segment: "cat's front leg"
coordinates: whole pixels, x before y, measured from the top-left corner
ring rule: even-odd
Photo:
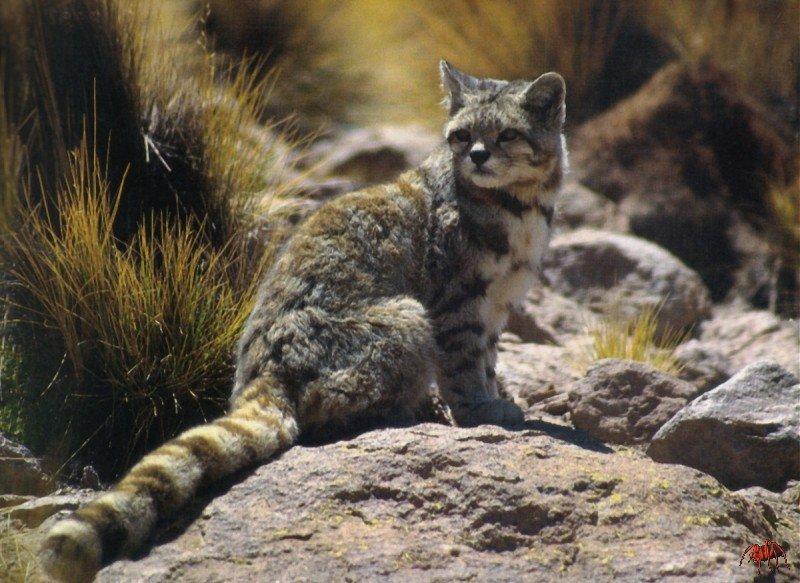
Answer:
[[[440,351],[439,374],[439,385],[442,396],[447,403],[456,422],[461,426],[473,426],[483,424],[506,426],[519,426],[525,421],[522,410],[514,403],[498,398],[495,381],[494,362],[492,355],[491,338],[487,337],[484,327],[471,312],[460,313],[458,318],[448,318],[436,324],[436,341]]]

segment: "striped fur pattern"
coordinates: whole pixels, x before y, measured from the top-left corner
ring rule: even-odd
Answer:
[[[53,527],[39,553],[44,570],[61,581],[90,581],[101,566],[136,550],[148,539],[158,521],[178,512],[203,485],[265,460],[292,445],[300,435],[331,434],[363,419],[408,418],[435,380],[458,425],[519,424],[524,418],[518,406],[501,398],[495,371],[497,342],[511,306],[520,301],[532,283],[548,238],[555,197],[567,162],[562,133],[565,87],[560,76],[550,72],[533,82],[508,82],[472,78],[442,62],[441,69],[450,111],[442,146],[419,168],[401,175],[395,182],[340,197],[313,214],[291,238],[263,282],[258,299],[239,342],[237,369],[228,415],[188,431],[147,455],[111,490]]]

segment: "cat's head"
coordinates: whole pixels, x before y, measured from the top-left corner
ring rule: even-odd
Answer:
[[[559,172],[565,153],[562,133],[565,116],[565,83],[560,75],[552,72],[543,74],[534,81],[509,81],[475,78],[458,70],[442,59],[440,66],[442,83],[447,95],[445,103],[449,111],[449,118],[444,128],[444,135],[453,153],[456,171],[462,181],[483,188],[504,188],[546,182],[554,172]]]

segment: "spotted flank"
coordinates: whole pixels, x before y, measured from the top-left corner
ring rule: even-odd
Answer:
[[[187,431],[144,457],[109,491],[54,526],[41,546],[40,561],[46,572],[61,581],[90,582],[100,567],[145,545],[160,522],[188,504],[199,489],[254,464],[262,463],[292,445],[300,436],[332,435],[368,420],[391,418],[396,411],[415,411],[434,384],[459,425],[518,425],[524,420],[521,409],[507,399],[495,371],[498,339],[511,310],[534,284],[549,237],[555,201],[567,164],[563,134],[565,86],[560,76],[550,72],[531,82],[473,78],[442,62],[441,72],[449,113],[441,144],[419,168],[405,173],[394,182],[339,197],[320,208],[297,229],[262,282],[259,297],[240,337],[229,414]]]

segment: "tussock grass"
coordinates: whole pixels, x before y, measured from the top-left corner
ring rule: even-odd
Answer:
[[[12,227],[19,208],[18,187],[20,183],[24,153],[23,147],[14,123],[13,117],[6,104],[10,104],[11,98],[6,91],[3,72],[5,67],[0,54],[0,236],[9,231]]]
[[[440,57],[446,58],[458,67],[472,74],[506,79],[521,78],[532,79],[549,70],[559,71],[567,81],[569,119],[574,120],[587,115],[587,102],[599,79],[628,12],[622,3],[599,0],[544,0],[536,2],[517,0],[434,2],[367,1],[352,2],[343,9],[348,46],[355,64],[373,71],[380,88],[371,97],[378,105],[370,113],[385,120],[405,116],[424,122],[438,122],[443,116],[437,63]]]
[[[343,34],[339,13],[344,3],[340,0],[192,0],[193,8],[200,16],[202,39],[221,55],[227,56],[233,64],[258,62],[263,77],[272,83],[266,113],[273,118],[295,116],[303,130],[313,132],[326,123],[348,121],[352,112],[363,102],[366,77],[363,73],[357,74],[346,57],[347,48],[337,34]]]
[[[693,62],[708,60],[732,73],[761,100],[771,104],[781,99],[784,106],[797,108],[798,92],[800,85],[800,45],[797,39],[797,28],[800,21],[800,2],[796,0],[781,0],[770,2],[746,0],[733,0],[722,2],[715,0],[657,0],[649,4],[649,10],[642,11],[643,19],[652,32],[673,46],[677,54]]]
[[[609,358],[627,360],[645,363],[666,374],[677,375],[682,368],[681,364],[674,356],[674,349],[689,338],[689,332],[667,328],[660,329],[658,319],[659,307],[643,308],[635,317],[626,317],[618,310],[613,310],[587,326],[587,331],[592,341],[585,353],[579,357],[578,367],[584,372],[593,363],[599,360]]]
[[[219,413],[228,393],[232,371],[232,347],[250,310],[259,276],[248,268],[246,255],[218,250],[205,241],[199,229],[163,221],[141,226],[128,244],[122,246],[112,231],[125,183],[114,193],[97,160],[85,147],[71,154],[67,181],[57,195],[58,216],[36,214],[12,236],[6,253],[9,275],[23,300],[13,305],[20,319],[16,325],[33,334],[20,342],[26,352],[35,351],[37,342],[50,346],[47,354],[63,354],[61,367],[45,390],[20,395],[24,432],[37,448],[45,448],[55,435],[68,434],[65,451],[56,452],[62,459],[84,444],[93,454],[92,459],[102,467],[123,461],[144,442],[160,441],[184,421]],[[42,421],[54,410],[60,411],[42,428]]]
[[[768,187],[767,196],[769,202],[771,213],[777,220],[777,227],[782,236],[786,241],[786,246],[800,249],[800,176],[791,182],[782,184],[777,182]]]
[[[6,4],[0,28],[13,21],[14,27],[0,31],[8,72],[5,81],[22,80],[0,103],[0,119],[8,120],[0,158],[4,163],[2,202],[20,208],[0,247],[0,290],[7,321],[0,333],[10,347],[16,372],[0,403],[6,417],[21,420],[24,442],[62,464],[74,458],[91,463],[108,478],[125,469],[138,455],[181,429],[220,412],[231,387],[234,342],[250,309],[261,269],[269,263],[273,247],[251,235],[257,217],[271,198],[294,194],[298,179],[292,142],[278,128],[261,125],[267,83],[246,66],[226,67],[196,43],[183,41],[192,23],[177,20],[175,5],[147,0],[58,0],[58,6],[44,0]]]
[[[419,3],[419,13],[434,51],[443,55],[472,73],[482,76],[509,79],[533,79],[545,71],[555,70],[563,75],[568,85],[568,107],[571,112],[583,112],[587,100],[606,64],[608,56],[613,48],[625,14],[624,5],[603,0],[565,0],[530,2],[526,0],[499,0],[492,2],[481,2],[477,0],[462,0],[460,8],[455,10],[449,3]]]
[[[68,152],[77,148],[88,128],[99,158],[107,162],[110,182],[117,185],[126,174],[127,185],[115,230],[122,238],[135,232],[141,219],[153,213],[165,213],[203,223],[216,243],[224,243],[244,215],[237,204],[267,190],[279,196],[286,190],[289,149],[278,133],[256,124],[262,112],[268,85],[254,76],[252,70],[222,67],[195,43],[182,41],[182,31],[191,29],[192,21],[179,19],[169,4],[150,1],[59,0],[60,10],[43,0],[20,4],[18,20],[29,23],[25,30],[3,31],[10,36],[28,35],[30,40],[12,53],[16,73],[29,81],[28,102],[31,117],[20,132],[28,151],[28,166],[40,178],[33,183],[36,202],[48,202],[37,190],[54,191],[66,170]]]

